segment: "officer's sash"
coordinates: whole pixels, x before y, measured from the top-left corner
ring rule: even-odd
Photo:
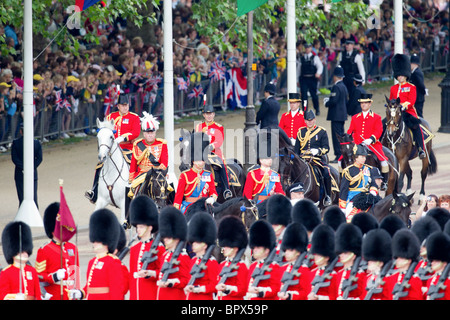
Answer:
[[[194,189],[193,193],[188,197],[191,198],[197,198],[201,197],[201,194],[207,182],[210,181],[211,177],[211,173],[209,172],[203,172],[203,173],[198,184]],[[194,202],[189,202],[185,200],[183,200],[180,209],[182,213],[185,213],[185,211],[189,205],[193,203]]]
[[[370,183],[370,168],[366,166],[362,169],[362,170],[358,175],[353,178],[356,178],[360,180],[358,182],[357,180],[357,185],[350,187],[349,190],[347,198],[347,202],[352,201],[353,197],[362,192],[364,192],[368,191],[368,187]]]
[[[265,197],[269,196],[270,192],[275,188],[275,183],[279,182],[279,177],[277,173],[272,171],[269,177],[269,181],[265,184],[265,186],[260,193],[259,193],[255,196],[257,204],[258,203],[259,203],[265,199]],[[264,197],[264,199],[259,199],[260,196]]]

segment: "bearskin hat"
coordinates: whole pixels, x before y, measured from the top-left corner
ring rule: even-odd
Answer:
[[[428,260],[431,261],[436,260],[446,262],[450,262],[450,237],[445,232],[441,231],[436,231],[431,234],[427,239],[426,243],[427,255]]]
[[[329,258],[334,260],[335,254],[335,234],[333,229],[329,226],[324,224],[319,224],[313,231],[311,241],[311,246],[310,250],[312,254],[318,254]]]
[[[410,259],[414,261],[418,260],[420,253],[420,245],[419,241],[417,237],[413,232],[408,229],[404,228],[396,232],[392,238],[392,249],[393,257],[396,258],[398,257],[406,259]]]
[[[3,252],[5,259],[8,264],[13,264],[15,256],[22,252],[26,252],[30,257],[33,250],[32,234],[31,229],[28,224],[21,221],[14,221],[7,224],[4,229],[2,233],[2,244]]]
[[[368,192],[360,192],[352,198],[353,206],[355,208],[365,211],[367,210],[382,199],[379,195],[373,195],[372,193]]]
[[[394,214],[389,214],[381,220],[381,221],[378,227],[384,229],[390,233],[391,237],[393,237],[395,233],[399,230],[407,227],[403,220],[398,216]]]
[[[297,222],[293,222],[286,227],[283,237],[281,245],[281,249],[284,251],[288,249],[294,249],[300,252],[303,252],[307,250],[308,241],[308,237],[306,229],[302,224]]]
[[[228,247],[232,248],[236,247],[240,249],[247,247],[248,243],[248,237],[247,232],[245,226],[240,219],[234,216],[225,216],[220,222],[218,228],[218,239],[220,247]]]
[[[139,224],[145,225],[153,227],[152,233],[158,232],[158,209],[156,205],[152,199],[146,195],[139,195],[131,201],[129,210],[130,214],[130,223],[135,227]]]
[[[384,229],[376,228],[378,229],[373,229],[368,232],[363,239],[362,246],[362,253],[364,260],[369,261],[381,261],[385,263],[392,259],[392,241],[391,237],[388,232]]]
[[[121,227],[115,215],[111,210],[107,209],[98,209],[92,213],[89,223],[89,238],[90,242],[99,242],[107,246],[109,253],[114,253],[117,247],[119,239],[120,231]]]
[[[379,227],[379,224],[376,218],[372,215],[368,213],[363,212],[354,215],[351,221],[351,223],[359,227],[360,228],[363,235],[370,231],[370,230],[375,229]]]
[[[398,76],[406,76],[408,80],[411,76],[411,67],[410,60],[408,56],[404,54],[395,54],[392,59],[391,61],[394,78],[397,79]]]
[[[180,210],[170,206],[169,206],[162,209],[159,215],[159,232],[161,239],[166,238],[171,238],[178,239],[182,241],[186,241],[187,235],[187,223],[184,215]]]
[[[434,232],[438,231],[442,231],[440,226],[438,222],[433,218],[429,216],[426,216],[421,218],[415,222],[414,223],[411,228],[411,231],[415,233],[419,240],[422,246],[425,246],[424,242],[428,237],[428,236]]]
[[[265,220],[258,220],[252,224],[249,231],[249,244],[251,249],[258,247],[262,247],[267,248],[271,250],[275,247],[276,243],[276,236],[273,227]]]
[[[210,144],[209,137],[206,133],[200,132],[196,132],[191,134],[190,141],[190,152],[191,162],[196,161],[206,161],[208,160],[206,150]]]
[[[187,240],[192,243],[195,242],[205,242],[208,246],[215,243],[217,238],[217,229],[215,221],[213,217],[209,214],[205,212],[197,212],[188,223],[188,227]]]
[[[450,219],[450,215],[449,211],[444,208],[436,207],[431,209],[427,212],[427,216],[429,216],[433,218],[437,221],[441,228],[441,230],[444,230],[445,225]]]
[[[312,232],[316,226],[318,226],[321,222],[321,217],[320,212],[316,205],[309,199],[304,198],[297,202],[293,207],[291,213],[293,222],[299,222],[303,224],[308,231]]]
[[[327,207],[323,212],[323,223],[324,223],[332,227],[335,232],[342,223],[346,223],[346,219],[345,215],[340,208],[336,205],[334,205]]]
[[[267,218],[269,222],[273,225],[280,225],[287,226],[291,221],[291,213],[292,205],[289,199],[285,195],[281,194],[274,194],[268,198],[267,203]]]
[[[335,250],[338,255],[344,252],[353,252],[357,256],[361,256],[362,238],[363,238],[361,230],[356,225],[349,223],[343,223],[337,228],[335,236]]]
[[[58,214],[60,206],[60,202],[53,202],[45,209],[44,214],[43,221],[45,232],[48,238],[52,239],[53,238],[53,234],[55,227],[57,214]]]

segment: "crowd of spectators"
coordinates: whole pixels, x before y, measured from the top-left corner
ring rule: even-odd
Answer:
[[[127,21],[119,19],[112,25],[85,23],[83,31],[75,30],[74,36],[79,38],[81,46],[78,55],[69,54],[54,44],[47,47],[34,62],[34,77],[35,117],[44,111],[53,110],[53,114],[46,123],[49,129],[59,124],[58,134],[46,138],[67,138],[71,135],[83,136],[92,133],[85,128],[77,131],[71,130],[71,126],[82,128],[88,121],[85,108],[91,104],[97,104],[93,115],[103,116],[111,111],[117,83],[127,93],[139,93],[151,112],[155,111],[154,106],[157,90],[163,86],[163,57],[162,53],[163,39],[161,17],[153,29],[154,41],[147,43],[141,37],[127,34]],[[221,54],[217,46],[211,45],[208,37],[199,35],[192,18],[191,1],[177,0],[173,2],[174,77],[180,79],[189,80],[190,85],[209,80],[211,65],[219,58],[227,68],[241,68],[246,75],[246,54],[237,47],[232,51]],[[394,38],[394,26],[392,1],[383,1],[380,7],[379,28],[370,29],[363,25],[349,33],[339,30],[328,36],[329,44],[322,37],[313,41],[313,49],[328,70],[332,70],[338,62],[345,39],[353,38],[360,52],[367,60],[367,82],[381,80],[373,71],[383,64],[388,65],[389,57],[393,54]],[[10,141],[16,137],[21,120],[23,84],[21,55],[22,31],[7,24],[0,27],[0,34],[4,34],[6,45],[16,49],[14,53],[0,56],[0,152],[6,151]],[[403,14],[404,45],[405,53],[423,53],[427,48],[448,51],[448,10],[440,12],[419,0],[408,1]],[[268,43],[259,44],[256,49],[266,53],[257,59],[256,99],[261,98],[258,91],[269,81],[276,81],[281,93],[285,94],[286,80],[286,41],[283,29],[276,23],[270,27]],[[57,30],[63,27],[68,16],[61,7],[56,4],[51,10],[53,18],[48,30]],[[83,41],[83,32],[94,32],[101,41],[97,45]],[[302,30],[298,30],[298,54],[303,50]],[[13,116],[16,120],[16,126],[12,126]],[[219,25],[219,29],[225,29],[225,25]],[[173,81],[177,91],[177,79]]]

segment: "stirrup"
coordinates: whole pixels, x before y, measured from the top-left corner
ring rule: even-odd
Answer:
[[[332,203],[330,196],[326,195],[323,201],[324,206],[330,206]]]
[[[384,182],[381,183],[380,190],[383,191],[387,190],[387,182],[382,181]]]
[[[85,193],[85,197],[92,203],[94,203],[93,199],[94,197],[94,191],[92,190],[87,190]]]
[[[426,155],[424,151],[422,149],[421,152],[420,150],[418,154],[419,158],[419,159],[423,159],[426,158]]]
[[[230,189],[226,189],[223,193],[224,199],[226,200],[232,198],[232,193]]]

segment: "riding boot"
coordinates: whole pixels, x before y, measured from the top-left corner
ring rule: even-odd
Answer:
[[[383,191],[384,191],[388,188],[387,187],[389,176],[389,172],[384,172],[386,173],[382,173],[383,178],[383,182],[381,184],[380,190]]]
[[[127,220],[123,221],[122,225],[125,230],[131,228],[129,213],[129,209],[131,201],[132,201],[132,197],[129,197],[128,195],[130,191],[130,187],[125,187],[125,215],[126,219]]]
[[[324,177],[323,182],[324,180],[325,194],[324,200],[323,202],[324,206],[329,206],[332,204],[331,197],[331,177],[327,176],[329,177]]]
[[[229,190],[229,185],[225,167],[225,165],[222,166],[222,167],[217,170],[219,177],[219,179],[224,189],[223,195],[225,200],[226,200],[232,197],[232,193],[230,189]]]
[[[412,130],[413,135],[418,151],[418,155],[420,159],[424,159],[426,156],[424,144],[423,134],[421,129],[419,125],[418,127]]]
[[[96,168],[93,185],[92,189],[85,192],[85,196],[91,203],[95,204],[97,200],[98,194],[98,184],[100,172],[102,168],[103,164],[101,163],[99,163]]]

